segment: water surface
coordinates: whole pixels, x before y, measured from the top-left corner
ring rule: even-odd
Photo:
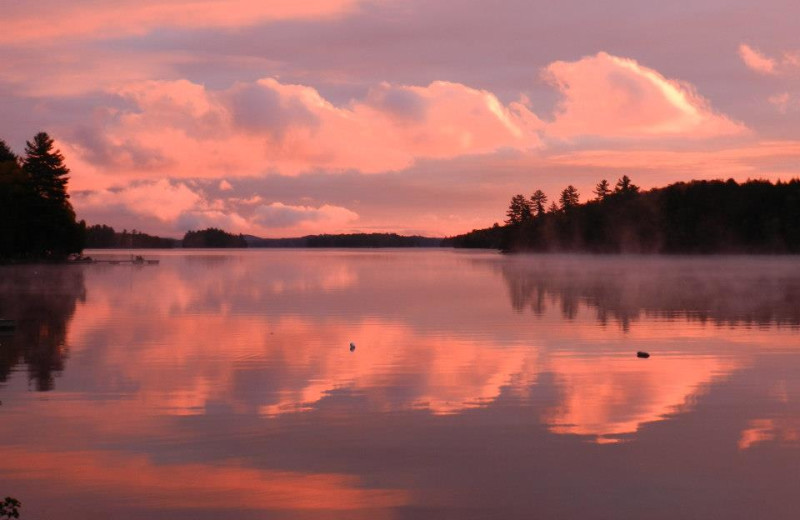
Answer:
[[[16,319],[17,331],[0,337],[0,493],[23,501],[22,518],[269,518],[302,519],[795,518],[800,502],[795,483],[800,454],[800,261],[792,257],[669,257],[502,256],[495,253],[439,250],[148,251],[161,265],[0,266],[0,318]],[[648,360],[635,357],[639,349],[652,353]]]

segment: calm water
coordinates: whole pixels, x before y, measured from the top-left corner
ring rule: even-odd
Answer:
[[[0,317],[18,320],[16,332],[0,336],[0,492],[23,501],[22,518],[207,519],[231,518],[326,519],[556,519],[797,518],[800,501],[800,258],[598,258],[571,256],[505,257],[490,252],[289,250],[285,251],[149,252],[159,266],[100,265],[0,267]],[[651,359],[636,359],[638,349],[651,352]]]

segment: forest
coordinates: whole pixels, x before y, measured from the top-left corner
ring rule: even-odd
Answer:
[[[39,261],[59,261],[74,253],[78,253],[84,248],[85,234],[85,222],[77,221],[67,191],[70,170],[65,166],[63,155],[55,148],[53,139],[46,133],[40,132],[30,141],[26,142],[25,155],[20,158],[0,139],[0,262]]]
[[[444,239],[443,245],[470,248],[494,248],[509,252],[556,252],[700,254],[769,254],[800,253],[800,179],[774,183],[764,180],[749,180],[741,184],[733,180],[706,180],[674,183],[665,187],[643,191],[624,175],[613,187],[604,179],[595,186],[591,200],[581,203],[579,191],[571,184],[552,202],[544,192],[537,190],[529,197],[519,194],[512,197],[507,210],[504,224]]]

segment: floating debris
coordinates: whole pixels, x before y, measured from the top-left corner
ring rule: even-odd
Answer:
[[[350,347],[350,351],[352,352],[354,351],[356,347],[354,343],[352,341],[349,346]]]
[[[637,357],[640,358],[649,358],[650,356],[650,354],[646,352],[642,351],[638,351],[637,353]]]

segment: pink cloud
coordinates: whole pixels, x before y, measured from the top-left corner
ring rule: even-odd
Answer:
[[[296,206],[288,205],[278,202],[261,205],[256,208],[252,219],[254,223],[262,228],[270,230],[289,230],[307,228],[315,233],[341,229],[357,220],[358,214],[345,208],[331,205],[324,205],[318,208],[306,206]]]
[[[769,75],[784,75],[797,68],[800,67],[800,52],[796,51],[783,51],[780,59],[769,57],[758,50],[746,44],[740,44],[739,49],[739,54],[741,59],[748,68],[762,74]]]
[[[194,28],[214,27],[231,28],[252,25],[266,21],[300,18],[318,18],[339,15],[353,10],[357,4],[356,0],[271,0],[267,1],[249,0],[117,0],[113,2],[44,0],[38,3],[35,11],[23,4],[16,7],[12,5],[4,7],[4,29],[0,35],[0,44],[51,40],[69,38],[103,39],[145,34],[159,27]]]
[[[353,169],[368,173],[407,168],[418,158],[444,159],[467,154],[489,153],[503,148],[528,149],[538,146],[539,119],[522,103],[503,104],[491,93],[455,83],[435,82],[423,87],[381,85],[362,100],[354,100],[343,106],[334,105],[309,86],[285,84],[269,77],[253,83],[238,84],[226,90],[215,91],[186,80],[132,83],[116,90],[116,94],[128,101],[132,108],[108,111],[92,124],[102,127],[102,142],[85,143],[75,139],[65,144],[88,169],[101,170],[113,166],[116,176],[125,171],[135,176],[216,177],[222,175],[251,176],[270,171],[291,175],[314,170],[341,171]],[[146,163],[115,159],[125,150],[148,151],[137,155],[160,159]],[[400,97],[416,105],[413,110],[406,111],[396,102]],[[98,164],[94,157],[115,157],[114,164]],[[97,147],[110,149],[110,153],[98,153]]]
[[[757,72],[770,75],[777,74],[776,65],[776,60],[775,60],[766,56],[759,51],[743,43],[739,47],[739,56],[747,67]]]
[[[162,179],[156,182],[140,183],[129,186],[125,188],[103,189],[73,196],[73,203],[78,211],[90,213],[98,208],[117,207],[125,208],[131,212],[145,216],[151,216],[164,221],[171,221],[176,219],[185,212],[196,209],[202,202],[201,196],[184,184],[178,183],[174,184]]]
[[[110,212],[135,216],[146,224],[157,227],[149,232],[160,232],[172,235],[190,230],[211,227],[222,228],[235,233],[248,233],[265,236],[296,236],[314,233],[332,233],[348,231],[351,225],[359,219],[358,214],[344,207],[326,204],[317,207],[290,205],[279,202],[263,203],[261,197],[242,200],[233,198],[211,200],[184,182],[172,182],[162,179],[157,181],[135,182],[123,187],[77,192],[73,194],[73,204],[80,215],[92,224],[100,222],[114,224],[106,221]]]
[[[557,109],[554,121],[547,128],[547,132],[557,137],[596,136],[610,138],[634,138],[675,137],[692,139],[734,135],[746,132],[743,125],[713,111],[706,100],[696,93],[693,87],[687,83],[669,79],[658,72],[642,65],[634,60],[601,53],[572,62],[559,61],[549,64],[544,74],[560,91],[563,97]]]

